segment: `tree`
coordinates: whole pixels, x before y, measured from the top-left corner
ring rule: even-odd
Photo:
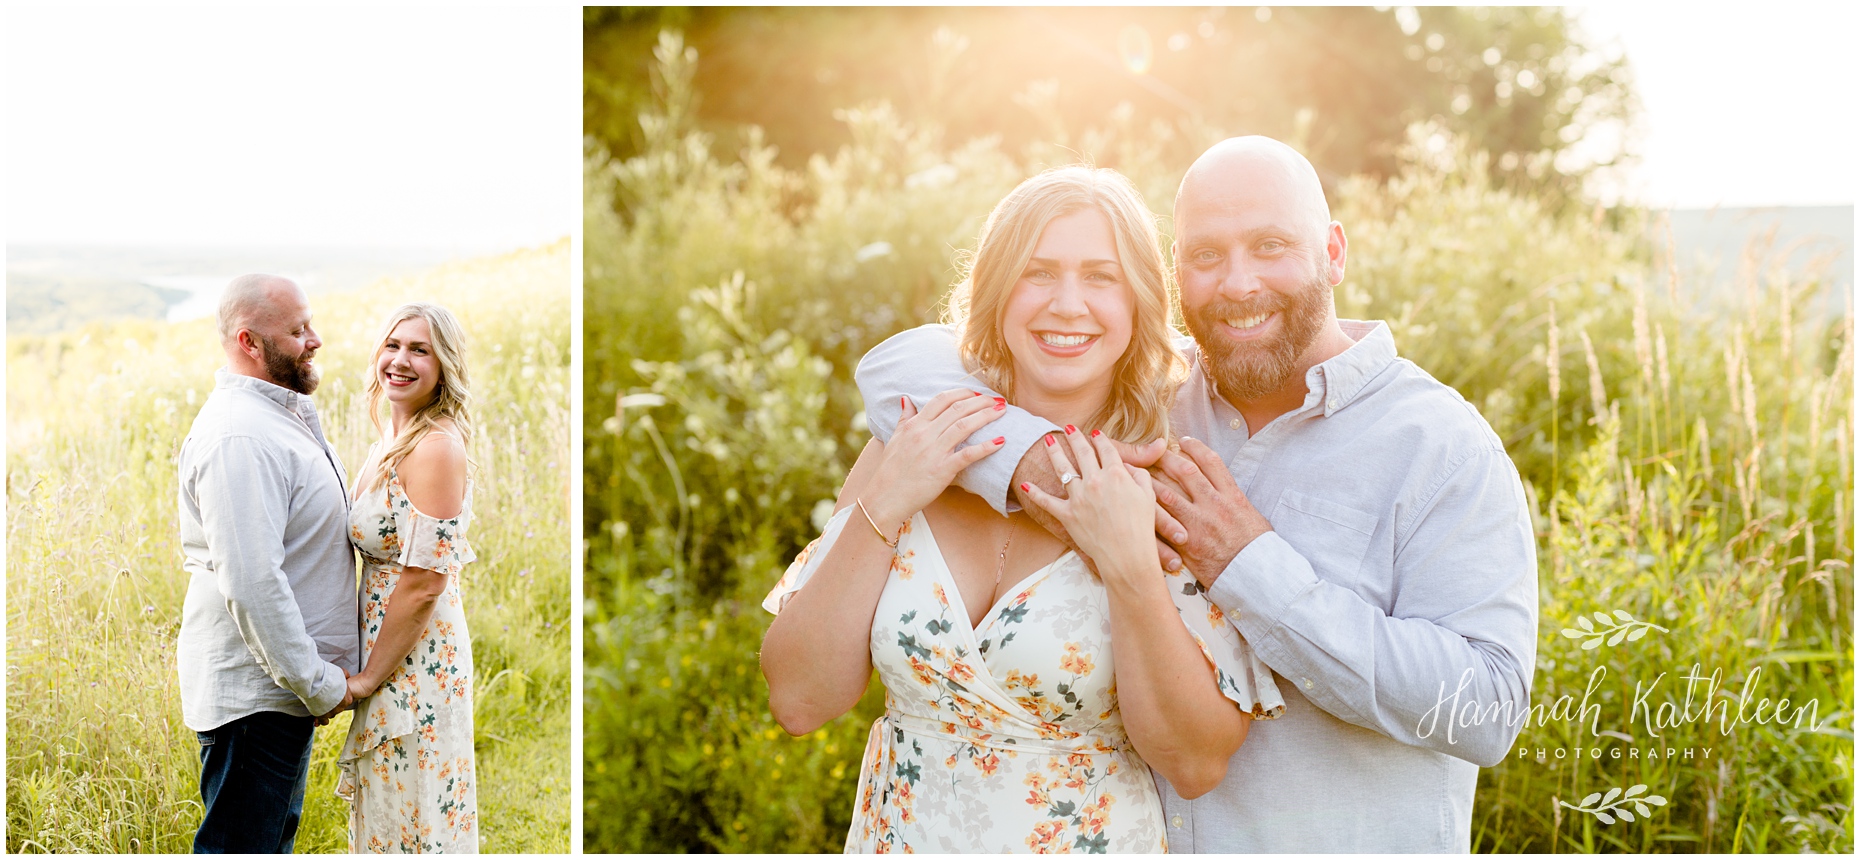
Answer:
[[[640,150],[638,114],[650,100],[651,47],[660,28],[678,29],[699,54],[697,122],[726,141],[748,126],[759,126],[790,166],[849,142],[848,129],[834,119],[836,109],[885,100],[908,122],[941,129],[955,141],[996,135],[1010,152],[1035,141],[1077,147],[1088,129],[1121,128],[1132,134],[1164,135],[1181,164],[1222,135],[1260,132],[1292,142],[1306,152],[1329,183],[1353,174],[1391,175],[1410,124],[1430,121],[1490,154],[1501,180],[1563,197],[1576,193],[1586,174],[1626,156],[1627,135],[1589,135],[1605,125],[1627,129],[1636,111],[1625,63],[1599,54],[1562,10],[1537,8],[1083,8],[837,8],[588,9],[584,14],[585,127],[591,140],[619,158]],[[1111,152],[1076,153],[1115,167]]]

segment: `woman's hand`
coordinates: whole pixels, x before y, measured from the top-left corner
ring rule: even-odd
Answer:
[[[1070,473],[1078,476],[1063,485],[1068,495],[1062,499],[1046,493],[1033,484],[1023,484],[1021,490],[1036,504],[1059,520],[1104,577],[1138,576],[1152,568],[1161,571],[1153,550],[1155,495],[1148,472],[1124,464],[1112,440],[1095,429],[1089,435],[1068,425],[1061,441],[1053,433],[1043,438],[1055,470],[1063,477]]]
[[[346,680],[350,696],[357,702],[374,694],[381,682],[365,673],[348,676]]]
[[[895,536],[904,521],[938,497],[964,468],[1003,448],[1004,438],[957,449],[971,434],[1005,414],[1005,399],[985,396],[970,390],[956,389],[937,395],[919,411],[907,396],[901,399],[902,418],[890,441],[884,447],[883,458],[867,488],[859,497],[865,512],[879,529]]]

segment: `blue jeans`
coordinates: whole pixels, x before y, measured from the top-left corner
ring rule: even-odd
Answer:
[[[206,811],[193,844],[194,853],[291,853],[301,816],[314,729],[314,718],[260,711],[197,735],[201,746],[201,792]]]

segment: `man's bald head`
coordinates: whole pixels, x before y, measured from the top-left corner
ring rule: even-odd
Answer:
[[[1184,204],[1212,198],[1217,200],[1247,197],[1272,200],[1279,203],[1300,222],[1298,226],[1309,234],[1320,234],[1327,229],[1332,219],[1322,185],[1314,166],[1295,148],[1269,137],[1253,135],[1225,139],[1210,147],[1190,167],[1179,186],[1175,208],[1177,222],[1184,216]]]
[[[301,288],[288,278],[267,274],[247,274],[235,278],[224,290],[216,314],[219,335],[223,344],[231,344],[241,329],[265,330],[268,317],[282,307],[290,304],[289,299],[298,298],[297,304],[303,304]]]
[[[311,312],[305,292],[289,279],[273,275],[252,274],[233,279],[224,292],[217,313],[217,324],[230,371],[259,379],[308,395],[314,391],[320,378],[312,359],[321,342],[311,324]]]
[[[1244,410],[1275,414],[1266,404],[1294,405],[1306,395],[1302,372],[1346,349],[1351,342],[1335,320],[1332,289],[1344,276],[1347,246],[1341,225],[1332,221],[1317,172],[1297,150],[1270,138],[1252,136],[1226,139],[1201,154],[1184,177],[1175,202],[1174,249],[1184,318],[1222,395]]]

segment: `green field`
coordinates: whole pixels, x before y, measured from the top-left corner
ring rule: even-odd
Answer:
[[[1350,239],[1348,276],[1336,293],[1340,317],[1387,320],[1400,351],[1474,403],[1505,442],[1525,481],[1539,540],[1541,631],[1531,702],[1541,706],[1504,764],[1480,772],[1472,846],[1480,852],[1853,851],[1853,319],[1851,307],[1828,313],[1826,272],[1789,270],[1754,245],[1732,290],[1709,289],[1660,264],[1658,214],[1556,198],[1505,178],[1488,155],[1441,127],[1414,126],[1393,175],[1339,177],[1330,200]],[[786,167],[758,130],[704,128],[694,118],[696,57],[670,35],[661,40],[638,153],[618,159],[593,150],[587,163],[584,427],[586,575],[585,820],[590,851],[835,851],[845,838],[864,733],[883,705],[876,683],[855,711],[798,740],[775,726],[755,661],[769,617],[757,604],[796,552],[823,527],[822,510],[867,436],[852,371],[863,352],[893,332],[930,320],[991,205],[1029,173],[1085,155],[1131,176],[1155,212],[1167,213],[1186,161],[1166,154],[1210,145],[1222,130],[1106,122],[1013,152],[990,140],[958,142],[879,103],[837,112],[850,144]],[[1619,796],[1662,797],[1643,814]],[[1621,614],[1659,628],[1620,629]]]
[[[186,852],[200,816],[198,743],[182,722],[173,653],[186,585],[176,531],[176,453],[223,360],[211,319],[172,324],[138,321],[92,325],[76,332],[7,338],[6,776],[9,852]],[[569,243],[541,248],[450,264],[414,277],[384,280],[358,293],[314,295],[323,383],[316,396],[326,431],[351,471],[359,465],[373,433],[360,402],[368,353],[385,312],[408,300],[436,300],[456,312],[467,331],[475,392],[473,457],[479,465],[472,543],[479,556],[461,581],[473,636],[482,851],[561,852],[569,849],[570,706],[569,403]],[[318,731],[298,852],[346,852],[347,806],[333,795],[336,752],[349,720]]]

